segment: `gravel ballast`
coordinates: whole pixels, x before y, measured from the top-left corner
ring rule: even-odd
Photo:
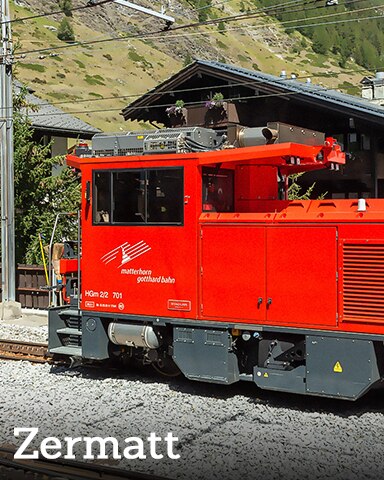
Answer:
[[[149,369],[123,372],[97,370],[93,368],[68,369],[49,365],[33,365],[28,362],[0,361],[0,415],[1,421],[0,444],[21,445],[21,440],[13,436],[14,427],[39,427],[39,435],[33,446],[37,448],[43,438],[53,436],[57,438],[87,436],[116,437],[124,447],[123,440],[128,437],[140,437],[144,439],[147,458],[142,460],[114,460],[108,464],[180,479],[300,479],[316,479],[325,478],[354,480],[381,478],[384,472],[383,440],[384,436],[383,408],[384,392],[373,392],[356,403],[259,391],[253,384],[241,383],[229,387],[190,382],[182,378],[163,379]],[[164,454],[164,459],[152,460],[146,438],[152,431],[163,438],[170,431],[178,438],[176,453],[180,454],[180,459],[172,460],[167,457],[165,446],[159,444],[157,451]],[[36,328],[0,326],[0,338],[8,337],[34,341],[42,341],[47,327]]]

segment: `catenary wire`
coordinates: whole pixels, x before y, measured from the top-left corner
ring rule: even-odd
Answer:
[[[163,31],[165,30],[157,30],[153,32],[150,32],[145,35],[141,33],[120,37],[110,37],[103,39],[86,42],[76,42],[72,44],[49,47],[39,49],[29,50],[19,52],[19,55],[24,55],[36,53],[43,53],[49,51],[66,49],[81,46],[104,43],[112,41],[119,41],[136,38],[154,38],[154,35],[159,34],[163,37],[172,38],[171,32],[182,29],[195,27],[198,25],[206,25],[203,21],[201,24],[189,24],[177,27],[171,30]],[[384,5],[377,5],[379,6],[368,7],[364,9],[358,9],[351,11],[333,13],[327,15],[323,15],[315,17],[310,17],[282,22],[269,23],[268,26],[285,24],[286,23],[291,23],[295,21],[309,21],[316,18],[327,18],[339,15],[347,15],[357,13],[366,10],[378,9]],[[384,18],[381,14],[376,17],[369,17],[372,18]],[[300,25],[301,29],[310,25]],[[363,19],[354,19],[358,21]]]
[[[86,5],[75,7],[65,10],[59,10],[52,12],[47,12],[42,14],[38,14],[25,17],[17,18],[12,19],[0,22],[0,24],[9,24],[26,21],[60,14],[65,13],[70,13],[81,10],[99,6],[113,2],[115,0],[100,0],[96,2],[89,1]]]
[[[282,93],[275,93],[259,95],[253,95],[243,96],[231,98],[229,97],[222,100],[224,102],[235,102],[241,100],[268,98],[275,97],[275,98],[282,97],[289,97],[302,94],[306,92],[286,92]],[[70,111],[65,112],[67,114],[84,114],[97,113],[108,112],[121,111],[121,108],[106,108],[102,109],[98,109],[85,111],[84,110]],[[151,109],[166,108],[173,105],[166,102],[166,104],[150,105],[134,107],[129,108],[133,110]],[[185,102],[185,106],[190,106],[201,105],[202,101],[197,101],[193,102]],[[28,117],[37,117],[42,115],[37,113],[27,114]],[[326,88],[322,87],[321,93],[332,90],[334,90],[330,88]],[[62,115],[64,112],[58,112],[56,113],[52,113],[49,115],[55,116]],[[1,120],[6,120],[8,117],[2,117]]]
[[[289,1],[281,3],[272,7],[264,7],[257,10],[258,14],[257,17],[264,17],[265,13],[271,10],[276,11],[276,8],[279,7],[283,8],[285,6],[292,4],[299,4],[303,5],[315,3],[322,0],[310,0],[303,2],[300,0],[289,0]],[[77,46],[78,43],[84,44],[84,42],[76,42],[72,45],[65,46],[58,46],[57,49],[62,47],[62,49],[68,48],[72,48],[72,46]],[[111,41],[116,40],[123,39],[126,37],[111,37],[113,38],[108,37]],[[366,0],[350,0],[350,3],[360,2],[363,1],[368,1]],[[298,12],[299,11],[305,11],[311,9],[305,9],[299,8]],[[164,29],[155,31],[159,33],[163,33]],[[98,37],[104,41],[106,37]],[[26,54],[25,52],[21,52],[20,55]],[[180,26],[183,28],[189,25],[184,26]],[[248,11],[245,15],[249,15]],[[174,28],[169,31],[176,30]],[[94,40],[96,41],[99,39],[97,38]],[[315,8],[321,8],[320,6]],[[194,23],[190,25],[195,25]],[[150,32],[151,36],[153,34]],[[253,13],[256,15],[256,12]],[[127,32],[127,30],[124,31]],[[55,49],[55,47],[52,48]]]
[[[241,86],[247,87],[248,86],[253,87],[265,84],[267,80],[255,80],[240,82],[224,85],[214,85],[203,87],[188,88],[175,90],[169,90],[131,94],[116,96],[111,96],[99,98],[80,99],[66,100],[54,102],[47,102],[41,103],[36,107],[51,106],[77,103],[91,103],[100,101],[147,97],[162,95],[188,93],[204,90],[212,90],[223,89]],[[325,78],[332,77],[334,73],[322,73],[324,74],[298,75],[294,77],[280,78],[276,81],[281,81],[282,84],[304,79],[317,78]],[[359,69],[351,69],[343,71],[343,74],[364,72],[368,72],[366,68],[361,68]],[[376,68],[378,70],[384,68],[384,65]]]

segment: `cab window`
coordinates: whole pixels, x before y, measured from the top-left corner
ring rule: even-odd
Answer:
[[[93,220],[94,224],[124,224],[147,225],[154,224],[183,225],[183,168],[161,168],[154,169],[99,171],[94,172],[94,201]]]

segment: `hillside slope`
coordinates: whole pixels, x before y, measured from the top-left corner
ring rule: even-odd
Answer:
[[[358,84],[365,73],[351,58],[346,58],[341,69],[337,52],[329,56],[313,52],[311,41],[296,31],[286,33],[275,18],[263,14],[252,19],[197,27],[173,32],[169,31],[151,35],[164,27],[163,22],[114,4],[109,4],[75,12],[70,20],[74,29],[76,40],[81,42],[102,41],[94,44],[72,47],[57,39],[57,29],[62,18],[62,14],[13,23],[14,40],[19,44],[16,50],[17,61],[16,76],[36,90],[36,94],[93,125],[107,131],[127,130],[139,126],[123,122],[120,110],[135,98],[176,72],[195,58],[217,60],[277,75],[284,69],[288,74],[293,72],[305,81],[305,76],[311,76],[314,83],[321,84],[353,94],[359,94]],[[32,13],[51,12],[58,9],[57,3],[47,0],[19,0],[12,4],[13,18],[29,17]],[[241,11],[255,11],[255,4],[250,1],[227,0],[208,10],[208,18],[216,18],[237,14]],[[176,17],[177,25],[196,22],[204,9],[199,10],[182,0],[172,0],[167,13]],[[160,10],[160,4],[142,0],[139,4]],[[104,41],[112,36],[121,40]],[[48,47],[54,48],[45,52],[39,51]],[[147,124],[138,128],[150,128]],[[79,2],[74,5],[85,5]]]

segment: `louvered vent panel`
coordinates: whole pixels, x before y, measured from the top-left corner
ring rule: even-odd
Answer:
[[[373,323],[384,322],[384,243],[371,243],[364,242],[360,243],[344,243],[343,249],[343,321],[361,321]]]

